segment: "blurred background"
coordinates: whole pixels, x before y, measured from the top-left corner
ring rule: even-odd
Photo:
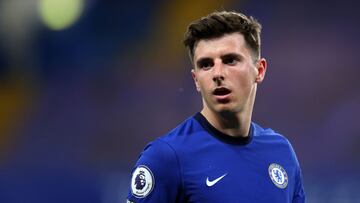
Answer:
[[[237,10],[256,17],[263,25],[262,41],[263,45],[262,54],[269,62],[266,80],[259,86],[253,120],[265,127],[270,127],[287,136],[296,150],[303,172],[308,202],[345,203],[360,202],[360,122],[360,86],[357,81],[360,70],[358,66],[360,28],[357,21],[360,17],[358,1],[319,1],[257,0],[252,1],[226,0],[179,0],[127,1],[93,0],[0,0],[0,203],[79,202],[110,203],[125,202],[129,186],[132,167],[146,143],[166,133],[186,118],[201,110],[200,96],[195,90],[190,73],[191,66],[185,49],[182,44],[183,33],[190,22],[215,10]]]

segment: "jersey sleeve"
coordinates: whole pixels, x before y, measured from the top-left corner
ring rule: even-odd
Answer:
[[[293,201],[291,202],[296,203],[305,203],[305,194],[303,186],[302,176],[300,167],[298,167],[298,168],[295,180],[296,180],[294,194]]]
[[[169,144],[164,141],[158,139],[147,145],[139,158],[132,171],[132,175],[130,189],[128,196],[127,202],[134,203],[174,203],[179,201],[179,191],[181,191],[182,185],[178,157],[174,149]]]
[[[289,141],[288,141],[293,158],[296,166],[295,183],[294,189],[294,193],[292,203],[304,203],[306,202],[305,198],[305,194],[303,185],[303,181],[301,169],[300,165],[298,160],[294,149]]]

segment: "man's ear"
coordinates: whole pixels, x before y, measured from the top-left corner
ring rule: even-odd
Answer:
[[[261,83],[264,79],[266,72],[267,66],[267,62],[265,58],[261,58],[257,63],[256,66],[257,64],[257,75],[255,81],[257,83]]]
[[[197,80],[196,74],[194,69],[192,69],[191,72],[192,77],[194,81],[196,88],[197,91],[200,92],[200,87]]]

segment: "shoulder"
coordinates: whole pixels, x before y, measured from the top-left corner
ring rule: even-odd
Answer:
[[[134,198],[138,200],[146,197],[146,199],[153,199],[155,203],[164,201],[165,196],[172,199],[176,198],[176,192],[183,187],[182,176],[178,153],[178,149],[180,148],[181,144],[192,128],[192,119],[190,117],[168,133],[158,138],[147,144],[141,153],[132,171],[131,187],[131,191],[129,194],[129,199],[133,200]]]
[[[264,128],[259,125],[255,123],[252,123],[254,130],[254,137],[257,141],[258,142],[266,144],[269,146],[290,154],[293,159],[297,162],[297,160],[296,155],[291,143],[287,137],[280,133],[270,128]]]
[[[153,141],[147,144],[144,149],[141,153],[139,159],[140,162],[141,160],[141,164],[150,164],[157,166],[161,166],[161,164],[160,163],[168,162],[174,160],[175,157],[176,159],[176,155],[174,149],[165,141],[159,138],[158,138]],[[159,164],[160,164],[160,165],[156,165]]]
[[[288,145],[290,145],[290,143],[288,139],[283,135],[276,131],[270,128],[264,128],[257,124],[253,122],[252,121],[253,132],[253,136],[257,138],[272,141],[278,143],[282,143]]]
[[[189,142],[195,133],[196,134],[203,130],[199,124],[194,117],[193,115],[185,120],[169,132],[166,134],[158,138],[157,141],[166,144],[171,148],[175,150],[181,147],[184,143],[185,142]]]
[[[187,137],[192,135],[195,123],[192,116],[181,123],[176,127],[168,133],[164,135],[159,137],[146,145],[143,151],[140,155],[139,160],[147,162],[149,161],[162,163],[167,162],[172,162],[178,159],[177,154],[177,150],[187,138]],[[159,164],[162,165],[164,164]]]

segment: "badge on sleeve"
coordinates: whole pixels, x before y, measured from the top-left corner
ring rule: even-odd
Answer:
[[[139,165],[134,171],[132,175],[131,184],[131,190],[133,195],[138,198],[143,198],[150,194],[154,187],[155,183],[154,177],[152,172],[151,171],[147,166],[143,165]]]
[[[270,165],[268,171],[270,177],[273,183],[278,187],[282,189],[286,188],[288,184],[288,176],[284,168],[278,164],[274,163],[273,163],[271,164]]]

